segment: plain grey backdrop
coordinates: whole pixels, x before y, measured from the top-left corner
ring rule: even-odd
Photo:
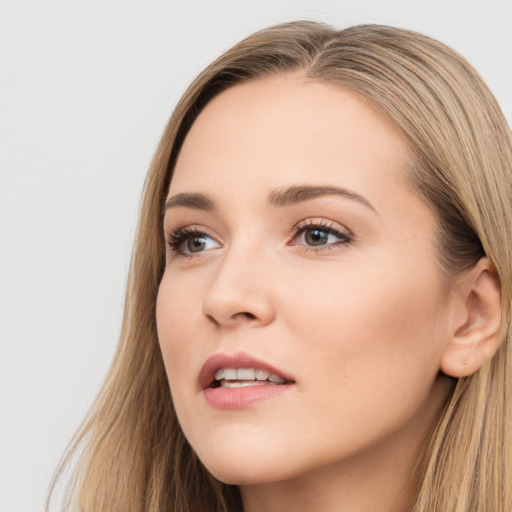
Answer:
[[[252,31],[280,22],[304,18],[328,22],[338,27],[367,22],[391,24],[428,33],[458,50],[476,66],[494,91],[510,122],[512,115],[512,0],[469,1],[296,0],[80,1],[0,1],[0,512],[41,512],[52,472],[72,435],[88,409],[108,369],[119,333],[125,284],[141,188],[150,159],[173,106],[194,76],[221,52]]]

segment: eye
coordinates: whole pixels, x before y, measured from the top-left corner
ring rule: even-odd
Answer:
[[[190,256],[213,249],[219,248],[220,244],[209,235],[209,233],[204,230],[191,227],[185,227],[173,231],[167,238],[167,243],[171,251],[178,253],[184,256]]]
[[[316,250],[327,249],[342,245],[350,244],[353,239],[352,234],[345,230],[335,227],[330,223],[307,221],[309,222],[297,225],[292,234],[293,238],[291,245],[303,245]]]

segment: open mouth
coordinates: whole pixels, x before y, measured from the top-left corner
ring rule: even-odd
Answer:
[[[252,386],[271,386],[287,384],[291,382],[283,378],[266,370],[257,368],[240,368],[236,369],[230,368],[221,368],[215,372],[214,379],[209,387],[212,388],[238,388]]]
[[[203,390],[203,395],[207,403],[215,409],[222,410],[246,409],[259,402],[274,399],[295,388],[295,380],[289,375],[264,361],[242,352],[228,355],[220,353],[211,356],[204,364],[198,376],[199,389]]]

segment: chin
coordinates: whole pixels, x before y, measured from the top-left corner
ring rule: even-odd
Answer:
[[[245,460],[238,462],[228,461],[220,463],[208,461],[203,463],[208,471],[218,480],[225,484],[245,486],[246,485],[256,485],[265,484],[285,480],[293,475],[286,475],[274,466],[270,471],[266,464],[255,464],[251,461]]]
[[[216,479],[225,484],[242,486],[243,485],[252,485],[265,482],[257,478],[257,476],[251,471],[241,471],[238,467],[231,465],[220,467],[216,465],[214,466],[205,466],[206,468]]]
[[[255,442],[251,442],[251,437],[247,435],[242,438],[225,434],[222,439],[210,438],[207,443],[192,443],[195,451],[205,468],[217,479],[225,484],[236,485],[255,485],[284,480],[294,476],[292,467],[290,463],[296,455],[287,453],[274,442],[265,442],[264,438],[256,438]]]

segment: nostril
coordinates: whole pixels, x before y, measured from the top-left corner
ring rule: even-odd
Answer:
[[[241,315],[249,319],[254,319],[256,318],[254,314],[247,312],[240,312],[242,313],[238,313],[238,315]]]
[[[242,319],[253,320],[257,318],[256,315],[253,314],[249,312],[240,312],[233,315],[232,315],[231,319],[233,320]],[[219,320],[213,315],[207,314],[206,317],[213,323],[218,326],[225,322]]]
[[[219,323],[215,318],[213,315],[207,314],[206,316],[208,319],[209,320],[214,324],[218,326],[219,324]]]

